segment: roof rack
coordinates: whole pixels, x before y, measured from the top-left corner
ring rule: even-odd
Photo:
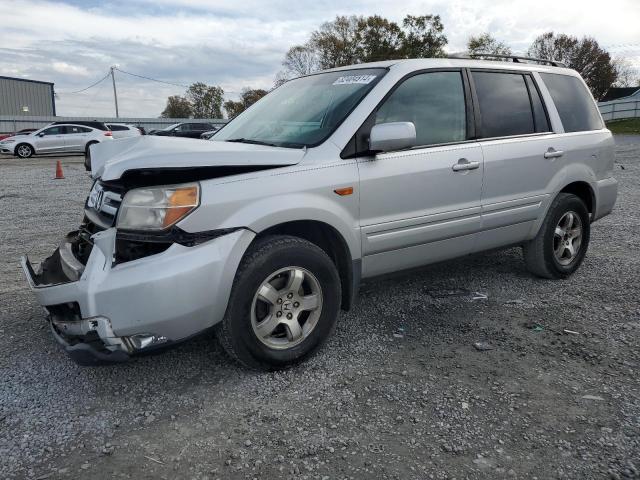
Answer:
[[[480,58],[478,59],[492,58],[507,59],[515,63],[534,63],[545,64],[557,67],[566,67],[565,63],[553,60],[549,60],[531,57],[500,54],[484,53],[475,53],[471,54],[458,54],[449,56],[446,58],[459,59],[466,58],[471,59]]]

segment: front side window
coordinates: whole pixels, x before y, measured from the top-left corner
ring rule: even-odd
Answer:
[[[376,112],[375,119],[375,124],[394,122],[412,122],[416,129],[416,145],[422,146],[463,141],[466,139],[466,113],[464,87],[461,72],[457,71],[446,71],[419,74],[411,77],[404,81],[385,101]]]
[[[56,126],[47,129],[43,131],[44,135],[57,135],[64,134],[65,132],[65,127],[63,126]]]
[[[534,117],[525,78],[522,74],[472,71],[473,80],[479,103],[481,120],[481,138],[487,138],[500,137],[535,133]]]
[[[224,141],[265,144],[283,147],[298,148],[317,145],[327,139],[382,77],[386,73],[386,69],[372,68],[335,71],[311,75],[289,81],[268,94],[239,115],[220,130],[212,139],[218,141]]]
[[[602,120],[589,92],[582,82],[577,78],[573,76],[549,73],[540,73],[541,76],[553,100],[563,125],[565,132],[573,132],[595,130],[603,129]]]

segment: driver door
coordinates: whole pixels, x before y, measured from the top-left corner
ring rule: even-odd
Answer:
[[[52,126],[44,130],[37,135],[36,145],[35,145],[37,153],[50,153],[61,152],[65,150],[65,137],[66,127],[61,125],[55,125],[57,126]]]
[[[375,111],[373,124],[393,122],[413,122],[416,129],[417,146],[412,149],[388,152],[358,158],[360,186],[361,232],[363,255],[363,278],[422,265],[470,253],[481,224],[481,194],[483,171],[482,151],[478,143],[470,139],[473,135],[467,82],[463,70],[421,72],[403,80]]]

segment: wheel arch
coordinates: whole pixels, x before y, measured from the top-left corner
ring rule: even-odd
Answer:
[[[26,145],[30,147],[32,151],[32,155],[37,154],[35,146],[30,143],[27,141],[22,141],[18,143],[17,143],[15,147],[14,148],[14,156],[18,156],[18,154],[17,152],[19,147],[23,145]]]
[[[582,181],[576,181],[567,185],[558,192],[558,194],[563,193],[569,193],[578,196],[585,204],[589,213],[594,215],[596,211],[596,199],[594,190],[588,182]]]
[[[341,306],[343,310],[349,310],[355,301],[360,281],[360,260],[353,260],[348,244],[339,231],[327,223],[316,220],[293,220],[271,226],[257,233],[254,241],[269,235],[289,235],[305,239],[322,249],[332,260],[336,266],[341,281],[342,293]]]

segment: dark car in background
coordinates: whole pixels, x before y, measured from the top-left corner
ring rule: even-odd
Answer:
[[[202,133],[213,130],[216,128],[213,124],[201,122],[185,122],[172,125],[163,129],[149,132],[148,135],[169,136],[195,138],[200,138]]]

